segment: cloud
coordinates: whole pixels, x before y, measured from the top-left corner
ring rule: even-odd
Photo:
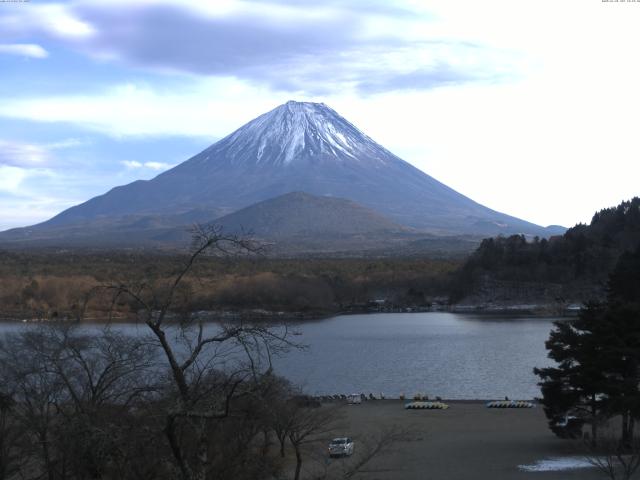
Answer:
[[[45,144],[46,149],[54,150],[74,148],[87,145],[91,142],[85,139],[70,138],[62,140]]]
[[[36,223],[44,220],[59,212],[62,208],[66,208],[77,202],[66,199],[57,198],[46,192],[46,186],[57,180],[56,176],[51,170],[44,168],[34,168],[31,163],[25,168],[20,166],[3,163],[7,159],[6,148],[7,142],[0,142],[0,231],[10,228]],[[31,154],[29,148],[23,149],[17,148],[21,152],[20,159],[24,160],[22,153],[26,153],[27,158]]]
[[[94,28],[75,13],[71,3],[64,4],[54,3],[37,4],[31,1],[28,5],[2,5],[3,14],[0,18],[0,39],[12,38],[38,35],[47,38],[56,38],[70,40],[77,40],[91,36],[95,32]]]
[[[34,58],[45,58],[48,56],[48,52],[44,48],[39,45],[35,44],[0,44],[0,54],[8,54]]]
[[[171,168],[175,165],[171,165],[163,162],[144,162],[144,167],[154,170],[164,170],[170,168]]]
[[[122,161],[121,163],[127,167],[128,168],[141,168],[144,166],[143,163],[136,161]]]
[[[68,123],[115,137],[177,135],[212,139],[226,135],[254,117],[290,99],[288,94],[275,94],[266,90],[252,87],[243,82],[227,78],[195,79],[166,87],[130,84],[117,85],[107,89],[83,94],[34,97],[28,98],[5,98],[0,103],[0,116],[28,120],[37,122]]]
[[[132,161],[121,161],[122,164],[129,169],[138,169],[145,168],[153,170],[165,170],[171,168],[175,166],[167,163],[150,161],[146,162]]]
[[[42,146],[31,144],[9,141],[0,140],[0,166],[7,166],[29,168],[43,167],[49,162],[50,158],[48,150]]]
[[[22,169],[40,169],[49,168],[56,164],[60,164],[51,152],[53,151],[73,148],[88,144],[83,140],[70,138],[59,141],[39,144],[0,139],[0,166],[18,167]]]
[[[0,165],[0,192],[18,193],[22,184],[28,175],[28,170],[8,165]]]
[[[70,200],[50,195],[36,194],[27,196],[20,194],[15,195],[2,190],[2,182],[0,179],[0,231],[12,228],[35,224],[41,222],[50,218],[64,209],[78,203],[78,199],[70,201]]]
[[[372,91],[368,80],[373,76],[382,74],[389,79],[376,87],[387,89],[429,89],[453,83],[464,83],[485,77],[487,71],[494,69],[497,59],[503,69],[509,58],[499,58],[491,48],[485,51],[477,46],[444,39],[425,38],[421,35],[406,35],[411,30],[418,30],[404,10],[400,15],[390,7],[383,18],[376,10],[365,12],[328,5],[294,2],[288,5],[261,4],[261,8],[242,8],[242,2],[237,2],[239,6],[224,14],[215,15],[210,12],[194,11],[178,4],[170,5],[147,4],[143,6],[108,8],[97,6],[79,8],[83,15],[96,29],[96,33],[81,47],[90,54],[164,72],[183,72],[200,75],[230,76],[266,85],[273,89],[319,94],[346,88],[363,93]],[[421,76],[421,83],[408,83],[406,76],[412,72]],[[442,70],[448,71],[450,75],[442,76]],[[474,59],[468,63],[460,59]]]
[[[49,169],[40,169],[24,168],[16,166],[0,164],[0,193],[8,193],[18,197],[25,198],[31,195],[25,186],[27,182],[35,179],[39,180],[52,178],[54,175]]]
[[[11,21],[3,21],[13,36],[26,33],[56,41],[101,61],[113,61],[156,72],[204,76],[231,77],[275,89],[311,95],[322,95],[332,91],[348,89],[358,93],[374,93],[379,90],[430,89],[445,85],[485,80],[490,70],[508,70],[511,58],[494,49],[429,34],[430,16],[408,4],[395,5],[379,1],[323,2],[271,0],[265,1],[220,0],[214,3],[179,0],[141,0],[101,2],[86,0],[60,4],[42,4],[35,13],[30,9],[22,9],[24,20],[16,13]],[[375,74],[387,79],[372,86],[369,80]],[[412,74],[421,78],[419,83],[410,83]]]

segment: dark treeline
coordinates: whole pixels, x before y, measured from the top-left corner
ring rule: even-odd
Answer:
[[[623,253],[634,250],[640,243],[640,198],[636,197],[615,207],[602,210],[596,213],[589,225],[579,224],[569,230],[562,236],[540,239],[527,240],[524,236],[518,235],[485,239],[460,270],[452,289],[455,298],[461,298],[482,287],[486,281],[549,284],[559,284],[567,286],[595,286],[603,294],[607,276]]]

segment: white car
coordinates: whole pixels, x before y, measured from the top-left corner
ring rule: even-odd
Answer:
[[[329,454],[331,457],[336,456],[351,456],[354,452],[354,442],[352,438],[346,437],[339,437],[332,440],[329,445]]]

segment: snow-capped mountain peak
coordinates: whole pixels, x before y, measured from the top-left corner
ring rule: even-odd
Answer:
[[[329,107],[322,103],[288,101],[248,123],[212,146],[199,161],[206,161],[210,158],[225,158],[231,164],[287,166],[296,163],[315,163],[324,162],[328,160],[387,163],[394,156]]]

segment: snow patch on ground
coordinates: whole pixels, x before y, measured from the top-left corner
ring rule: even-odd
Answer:
[[[517,469],[527,472],[537,472],[560,471],[572,470],[586,468],[590,468],[594,467],[588,460],[583,457],[560,457],[558,458],[553,458],[541,460],[529,465],[519,465]]]

